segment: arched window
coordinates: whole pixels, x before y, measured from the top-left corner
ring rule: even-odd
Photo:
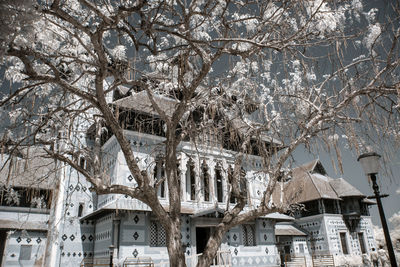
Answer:
[[[186,190],[188,197],[189,195],[190,200],[195,200],[196,194],[195,192],[196,188],[195,179],[194,163],[191,159],[187,162],[186,181]]]
[[[255,229],[254,225],[250,224],[243,224],[242,227],[242,233],[243,245],[246,246],[256,246],[255,233]]]
[[[223,202],[223,188],[222,179],[223,179],[222,175],[222,171],[220,166],[218,164],[215,169],[215,177],[216,191],[217,201],[219,202]]]
[[[79,203],[78,212],[78,217],[81,217],[83,213],[84,205],[83,203]]]
[[[248,201],[249,196],[248,195],[247,183],[246,176],[246,172],[243,167],[241,169],[239,181],[239,188],[241,196],[243,196],[245,199],[245,203],[249,202]],[[231,183],[233,180],[233,170],[231,166],[230,166],[228,170],[228,181]],[[232,194],[231,193],[230,202],[231,203],[236,203],[237,201],[236,197],[232,196]]]

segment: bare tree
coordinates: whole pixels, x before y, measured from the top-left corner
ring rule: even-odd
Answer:
[[[376,20],[376,10],[365,8],[360,1],[222,1],[138,0],[100,1],[80,0],[39,2],[40,19],[33,23],[34,34],[15,36],[8,45],[6,77],[19,85],[3,96],[0,106],[9,111],[11,123],[6,136],[17,145],[45,144],[58,149],[47,149],[48,156],[64,162],[84,175],[98,194],[118,193],[130,196],[147,204],[165,228],[171,266],[186,266],[180,237],[181,211],[180,177],[177,166],[177,146],[186,139],[195,145],[214,143],[198,136],[220,136],[236,160],[229,179],[230,193],[237,201],[233,208],[227,203],[223,218],[209,240],[197,266],[209,266],[226,232],[232,227],[275,211],[286,212],[293,206],[272,201],[271,196],[284,167],[297,147],[302,144],[309,145],[319,139],[331,148],[343,136],[353,148],[360,149],[360,135],[375,140],[380,136],[395,138],[398,130],[399,50],[398,9],[390,5],[390,14],[383,23]],[[140,93],[151,103],[148,108],[158,119],[160,135],[164,136],[165,176],[157,183],[137,161],[124,131],[134,124],[136,130],[146,127],[146,121],[128,119],[130,111],[112,102],[111,95],[122,94],[128,97],[131,92]],[[241,166],[244,159],[255,151],[263,158],[263,171],[269,176],[259,207],[245,210],[246,198],[241,192]],[[109,134],[115,136],[137,185],[133,187],[110,183],[101,161],[101,146]],[[157,187],[166,180],[168,187],[169,212],[164,209],[157,196]],[[84,142],[78,137],[86,130],[75,123],[79,119],[91,125],[89,142]],[[84,157],[91,167],[90,171],[79,165],[79,157]],[[173,104],[166,106],[159,100],[166,98]]]

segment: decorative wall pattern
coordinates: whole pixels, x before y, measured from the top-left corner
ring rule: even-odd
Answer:
[[[24,266],[33,266],[36,264],[41,264],[43,260],[45,249],[47,237],[46,236],[46,232],[32,231],[10,231],[7,246],[5,253],[4,262],[4,266],[21,266],[21,264]]]

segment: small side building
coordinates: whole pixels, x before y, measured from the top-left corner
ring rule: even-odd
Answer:
[[[281,234],[281,228],[289,226],[278,225],[275,231],[278,240],[278,244],[282,244],[281,239],[285,241],[280,251],[285,254],[286,259],[303,254],[311,259],[320,256],[332,256],[336,265],[351,264],[361,264],[362,254],[368,253],[376,246],[373,234],[373,228],[369,212],[369,206],[376,203],[369,200],[362,193],[343,178],[330,178],[319,160],[315,160],[292,170],[291,177],[288,181],[282,181],[282,190],[276,191],[274,195],[274,199],[302,204],[304,208],[299,210],[294,213],[295,220],[292,226],[308,235],[306,238],[298,233],[289,236]]]

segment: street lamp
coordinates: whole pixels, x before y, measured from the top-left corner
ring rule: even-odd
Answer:
[[[113,267],[113,257],[114,249],[114,245],[110,245],[109,248],[110,260],[109,267]]]
[[[376,181],[377,174],[379,170],[380,166],[379,160],[381,156],[375,152],[369,152],[363,154],[358,157],[358,161],[359,161],[366,175],[369,176],[372,182],[372,187],[374,191],[375,196],[374,198],[376,199],[381,221],[386,243],[391,264],[392,267],[397,267],[397,265],[393,248],[385,216],[381,200],[384,196],[380,194],[378,185]]]

